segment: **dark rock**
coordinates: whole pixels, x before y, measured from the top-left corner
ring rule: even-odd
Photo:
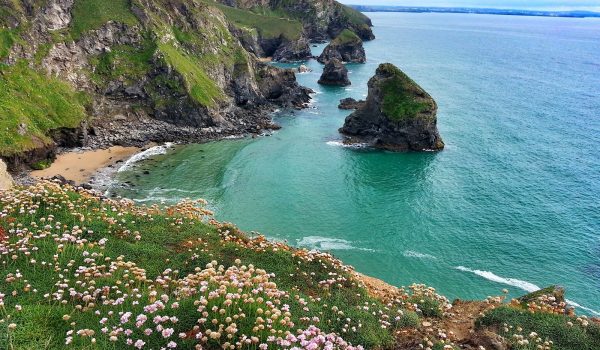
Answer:
[[[440,150],[445,147],[437,128],[437,105],[433,98],[417,84],[394,65],[387,63],[379,66],[374,77],[369,80],[368,87],[368,96],[365,104],[346,118],[344,125],[339,131],[347,137],[345,142],[354,143],[358,142],[367,143],[376,148],[398,151],[415,151]]]
[[[339,109],[348,110],[355,110],[362,107],[365,103],[366,102],[362,100],[358,101],[353,98],[346,98],[341,100],[340,99],[340,104],[338,106]]]
[[[319,84],[326,85],[342,86],[346,86],[352,84],[348,78],[348,72],[347,68],[343,65],[341,61],[337,59],[331,59],[325,66],[322,74],[318,82]]]
[[[289,41],[282,43],[274,53],[272,57],[273,61],[284,62],[297,61],[301,61],[309,59],[312,55],[309,44],[308,40],[304,38],[300,38],[299,40],[293,41]]]
[[[335,58],[343,62],[356,63],[366,63],[366,56],[362,41],[355,33],[347,29],[346,29],[333,40],[329,43],[317,60],[322,63],[326,63]]]

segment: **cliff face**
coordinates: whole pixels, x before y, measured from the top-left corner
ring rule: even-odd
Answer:
[[[192,0],[118,0],[107,2],[100,0],[48,0],[35,2],[20,0],[0,4],[0,95],[0,112],[8,118],[0,123],[7,133],[0,145],[0,154],[13,166],[23,162],[30,163],[52,155],[57,145],[81,146],[138,145],[151,141],[199,141],[247,132],[257,132],[272,125],[267,111],[280,107],[302,107],[309,99],[309,90],[298,85],[293,72],[280,69],[260,63],[256,55],[263,55],[262,47],[251,48],[258,38],[257,29],[238,25],[234,20],[239,14],[226,11],[250,12],[212,3]],[[294,30],[293,19],[277,19],[263,31]],[[278,27],[283,22],[292,24]],[[291,39],[295,32],[288,32]]]
[[[437,129],[437,105],[432,97],[394,65],[387,63],[379,66],[374,77],[371,78],[368,84],[368,96],[366,102],[353,113],[346,118],[344,125],[339,131],[347,136],[347,142],[365,142],[370,144],[374,147],[397,151],[413,151],[442,150],[444,145]]]

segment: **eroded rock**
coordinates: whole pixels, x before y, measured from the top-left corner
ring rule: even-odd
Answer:
[[[346,136],[346,143],[366,143],[377,148],[396,151],[417,151],[440,150],[445,147],[437,128],[437,104],[429,94],[399,69],[390,63],[381,64],[377,69],[375,76],[370,79],[368,85],[368,95],[366,103],[346,118],[345,122],[340,132]]]

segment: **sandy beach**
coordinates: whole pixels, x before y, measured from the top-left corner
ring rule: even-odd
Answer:
[[[107,149],[92,150],[86,151],[74,151],[60,154],[48,169],[32,171],[30,175],[37,179],[48,178],[58,175],[60,175],[69,180],[75,181],[77,183],[83,183],[89,181],[92,176],[99,170],[127,159],[143,149],[136,147],[130,147],[114,146]]]

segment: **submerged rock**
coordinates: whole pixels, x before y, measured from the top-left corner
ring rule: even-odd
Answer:
[[[348,72],[347,68],[343,65],[341,61],[337,59],[331,59],[325,66],[322,74],[318,82],[320,84],[325,85],[342,86],[346,86],[352,84],[348,78]]]
[[[340,33],[337,37],[328,44],[317,60],[322,63],[326,63],[335,58],[343,62],[360,63],[366,63],[366,56],[362,40],[353,32],[347,29]]]
[[[437,128],[437,104],[429,94],[399,69],[390,63],[384,63],[377,68],[375,76],[370,79],[368,85],[368,95],[366,103],[346,118],[344,125],[339,131],[347,136],[346,143],[367,143],[377,148],[398,151],[416,151],[439,150],[443,149],[444,145]]]
[[[340,104],[338,106],[339,109],[348,110],[354,110],[360,108],[365,104],[365,100],[356,100],[353,98],[347,98],[340,100]]]

